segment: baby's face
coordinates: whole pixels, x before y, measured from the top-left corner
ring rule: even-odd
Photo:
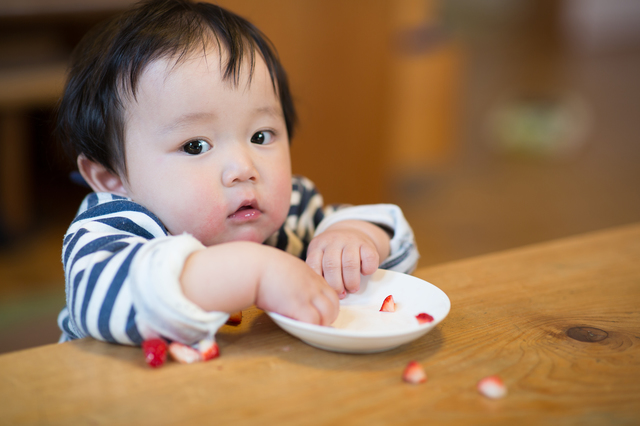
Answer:
[[[207,246],[232,241],[250,241],[262,243],[284,223],[289,209],[291,190],[291,173],[289,143],[282,109],[264,61],[257,54],[254,73],[249,85],[248,59],[244,60],[239,86],[222,80],[218,50],[208,49],[206,56],[199,52],[177,65],[171,60],[158,60],[150,65],[141,76],[135,100],[131,100],[125,109],[125,142],[127,177],[124,187],[131,198],[156,214],[173,235],[189,232]]]

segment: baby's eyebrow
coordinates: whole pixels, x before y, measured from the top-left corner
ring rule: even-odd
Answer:
[[[175,121],[171,122],[164,126],[160,129],[160,133],[163,134],[168,133],[174,130],[191,124],[195,122],[204,121],[209,121],[215,118],[215,114],[206,112],[197,112],[193,113],[187,113],[180,116]]]
[[[273,116],[277,118],[284,118],[284,114],[283,113],[282,108],[281,108],[274,106],[266,106],[264,107],[260,107],[255,109],[255,113],[258,115],[263,114],[265,114]]]

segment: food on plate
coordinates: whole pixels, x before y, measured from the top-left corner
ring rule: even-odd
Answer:
[[[500,377],[493,375],[494,376],[489,376],[482,379],[477,383],[477,388],[480,393],[486,397],[493,399],[498,399],[503,397],[506,395],[507,391],[506,387]]]
[[[167,343],[162,339],[158,338],[146,339],[142,344],[142,348],[144,352],[145,356],[145,360],[148,365],[153,368],[157,368],[163,365],[166,360],[167,348]]]
[[[363,277],[359,290],[340,300],[340,308],[337,318],[328,326],[320,326],[299,321],[274,312],[266,313],[280,328],[310,345],[325,350],[342,353],[375,353],[390,350],[417,339],[431,331],[441,321],[447,316],[451,304],[446,294],[432,284],[412,276],[382,269],[378,269],[372,276]],[[433,321],[421,325],[416,317],[419,313],[427,313],[433,317]],[[403,368],[410,359],[407,359],[402,364]],[[397,373],[400,377],[402,368]]]
[[[395,303],[392,295],[388,295],[385,299],[381,307],[380,312],[395,312],[396,305]]]
[[[405,368],[402,377],[404,381],[409,383],[416,384],[423,383],[427,381],[427,377],[425,371],[419,363],[415,361],[410,361]]]
[[[432,322],[434,319],[432,316],[426,313],[421,313],[415,316],[419,324],[423,324]]]

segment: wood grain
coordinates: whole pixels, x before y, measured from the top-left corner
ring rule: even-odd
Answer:
[[[89,339],[0,355],[0,424],[184,424],[188,422],[252,424],[425,424],[590,424],[640,424],[640,316],[640,224],[417,270],[416,275],[444,289],[453,303],[449,317],[429,334],[412,343],[384,353],[369,355],[352,355],[333,353],[312,348],[280,330],[264,313],[256,309],[247,310],[239,327],[223,326],[218,336],[222,357],[207,363],[191,365],[169,363],[156,371],[145,366],[140,349],[107,344]],[[487,400],[474,389],[478,379],[494,373],[504,378],[509,394],[501,400]],[[405,364],[414,358],[424,367],[429,378],[425,385],[409,385],[400,379]]]

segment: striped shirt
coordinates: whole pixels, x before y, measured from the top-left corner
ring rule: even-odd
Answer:
[[[83,201],[64,238],[62,257],[66,283],[66,306],[59,315],[58,323],[62,331],[60,342],[89,336],[104,341],[138,346],[144,339],[160,336],[190,344],[215,333],[227,320],[228,314],[220,312],[206,312],[184,297],[180,288],[179,277],[186,258],[193,252],[205,247],[189,234],[170,235],[160,220],[149,210],[127,198],[107,193],[91,193]],[[407,273],[414,269],[419,258],[411,229],[397,206],[386,204],[359,206],[324,206],[322,198],[311,181],[303,177],[293,177],[289,214],[283,226],[264,243],[304,259],[311,239],[338,221],[357,219],[371,222],[393,231],[390,255],[379,267]]]

